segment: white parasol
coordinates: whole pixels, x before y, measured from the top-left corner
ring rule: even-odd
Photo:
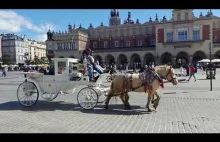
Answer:
[[[210,62],[210,60],[208,59],[204,59],[197,62],[202,62],[207,63],[205,62]]]
[[[214,63],[220,62],[220,59],[213,59],[212,62],[216,62]]]

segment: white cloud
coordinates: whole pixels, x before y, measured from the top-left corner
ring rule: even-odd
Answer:
[[[36,35],[34,39],[37,41],[44,42],[45,42],[47,38],[47,34],[38,34],[40,35]]]
[[[40,33],[42,34],[35,37],[41,39],[43,39],[47,36],[46,35],[42,33],[46,33],[50,27],[51,30],[55,30],[56,28],[53,24],[47,23],[45,23],[41,25],[36,25],[32,23],[31,19],[28,18],[18,14],[16,12],[9,10],[0,10],[0,30],[6,32],[18,32],[22,30],[22,28],[26,28],[33,31]]]

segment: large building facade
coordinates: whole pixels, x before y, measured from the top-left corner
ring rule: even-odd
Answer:
[[[28,47],[29,51],[28,49],[29,57],[28,55],[29,59],[29,60],[33,61],[35,58],[36,57],[40,58],[42,57],[46,57],[46,44],[41,42],[38,42],[34,40],[30,40],[30,39],[28,40],[29,44],[29,49]]]
[[[41,57],[46,57],[46,45],[45,43],[41,43],[33,40],[27,39],[28,38],[24,35],[25,36],[19,36],[15,34],[9,33],[7,34],[3,33],[1,43],[3,44],[1,45],[2,51],[2,56],[7,55],[9,56],[12,64],[24,64],[26,59],[25,57],[25,53],[29,53],[28,56],[29,59],[33,61],[36,56],[40,58]]]
[[[214,58],[220,58],[220,47],[218,43],[220,40],[220,17],[214,16],[211,10],[205,15],[201,13],[199,17],[194,17],[192,9],[174,9],[172,15],[171,19],[167,20],[165,16],[159,21],[157,14],[153,20],[150,16],[149,20],[141,24],[138,19],[134,21],[132,19],[131,12],[128,12],[128,16],[122,25],[119,10],[113,8],[110,12],[109,26],[105,26],[102,22],[98,27],[94,28],[91,23],[87,30],[80,25],[77,29],[74,24],[73,26],[68,25],[68,31],[64,32],[54,32],[48,31],[48,40],[46,41],[47,47],[47,54],[48,58],[55,57],[72,57],[79,58],[81,54],[81,51],[88,47],[93,48],[95,59],[102,63],[107,65],[115,62],[118,65],[128,63],[130,67],[137,65],[151,64],[153,62],[157,64],[175,64],[178,62],[196,62],[196,61],[204,58],[208,58],[209,50],[209,43],[213,48],[212,52]]]
[[[10,57],[12,64],[19,64],[19,63],[23,64],[25,60],[24,55],[24,53],[28,52],[28,39],[27,41],[26,36],[19,36],[15,34],[2,34],[2,55],[5,56],[3,55],[8,55]]]

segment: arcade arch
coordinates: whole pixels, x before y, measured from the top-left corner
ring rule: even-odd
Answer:
[[[141,68],[141,59],[139,55],[137,54],[132,54],[130,58],[130,66],[133,68],[135,64],[137,68]]]
[[[147,53],[144,57],[144,65],[152,65],[153,61],[155,65],[155,56],[153,54],[149,53]]]
[[[214,59],[220,59],[220,51],[217,51],[214,55]]]
[[[119,65],[124,65],[128,62],[127,57],[126,55],[122,54],[119,55],[117,60]]]
[[[70,56],[68,57],[70,58],[76,58],[72,55]]]
[[[198,51],[193,54],[192,63],[195,63],[199,61],[199,60],[206,59],[206,54],[202,51]]]
[[[108,54],[105,59],[106,65],[109,66],[113,64],[115,64],[115,58],[110,54]]]
[[[176,62],[175,60],[176,64],[177,65],[179,66],[183,64],[188,64],[189,62],[189,57],[188,53],[187,53],[183,51],[181,52],[179,52],[176,57]]]
[[[163,53],[161,57],[161,64],[164,65],[164,64],[171,65],[173,64],[172,54],[168,52],[164,53]]]
[[[94,59],[96,63],[98,61],[101,66],[103,63],[102,57],[100,55],[96,55],[95,54]]]

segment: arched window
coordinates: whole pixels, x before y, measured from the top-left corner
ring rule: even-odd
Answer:
[[[185,13],[185,20],[188,20],[188,13]]]
[[[177,17],[177,21],[180,21],[180,13],[178,13]]]

